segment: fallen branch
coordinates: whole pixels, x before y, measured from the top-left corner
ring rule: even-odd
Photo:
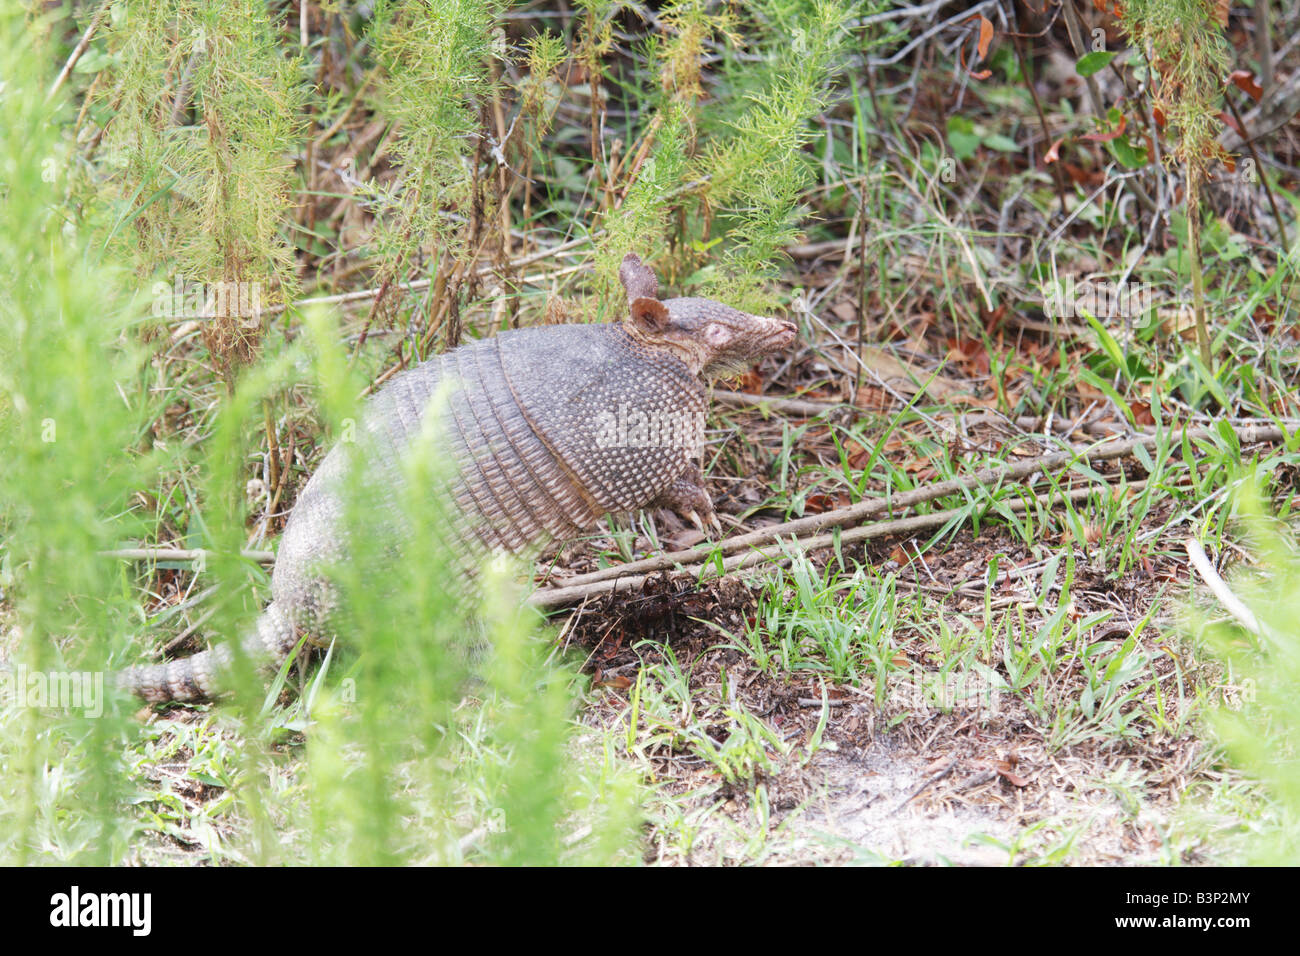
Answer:
[[[1049,416],[1019,416],[1013,419],[997,413],[983,411],[951,416],[934,415],[935,421],[946,422],[948,418],[967,427],[976,425],[1013,426],[1027,433],[1043,433],[1049,425],[1053,434],[1067,435],[1077,431],[1100,438],[1126,436],[1130,437],[1136,434],[1155,435],[1160,427],[1155,425],[1131,425],[1125,422],[1088,420],[1086,415],[1079,419],[1056,418]],[[829,402],[736,392],[716,388],[711,396],[721,404],[746,408],[756,408],[804,418],[828,417],[847,418],[880,414],[849,402]],[[1300,419],[1278,419],[1275,423],[1293,431],[1300,428]],[[1228,419],[1230,424],[1254,425],[1252,420]]]
[[[862,413],[863,410],[849,403],[832,403],[741,393],[718,389],[714,389],[712,397],[720,403],[737,407],[751,407],[770,410],[797,417],[815,417],[839,413]]]
[[[1160,436],[1152,435],[1103,444],[1093,448],[1054,453],[1024,460],[1013,465],[1001,464],[962,477],[929,484],[911,491],[883,498],[873,498],[853,505],[790,521],[711,543],[594,571],[571,579],[559,590],[567,591],[596,582],[629,575],[641,575],[679,565],[701,564],[711,559],[715,552],[729,553],[768,543],[783,535],[796,536],[819,531],[829,527],[851,525],[882,512],[892,512],[979,487],[996,487],[1004,482],[1019,480],[1040,471],[1055,471],[1079,462],[1088,464],[1130,456],[1137,447],[1153,448]],[[1242,426],[1233,429],[1242,443],[1282,441],[1287,435],[1282,429],[1273,426]],[[1217,434],[1217,428],[1204,427],[1184,430],[1169,440],[1211,438]]]
[[[618,590],[639,587],[653,572],[673,568],[717,571],[716,555],[731,554],[721,561],[723,574],[765,562],[789,560],[790,550],[807,551],[833,546],[836,533],[802,535],[858,523],[876,513],[898,510],[979,487],[995,487],[1039,472],[1057,470],[1080,461],[1089,464],[1129,456],[1137,447],[1153,448],[1159,436],[1145,436],[1098,447],[1049,454],[1009,465],[1004,464],[886,498],[877,498],[735,536],[714,544],[685,549],[580,575],[557,587],[541,588],[527,602],[536,607],[555,607]],[[941,526],[968,510],[960,508],[889,520],[838,531],[841,545],[894,534],[905,534]],[[203,561],[214,552],[203,549],[129,548],[101,552],[102,556],[131,560],[156,561]],[[1276,442],[1288,437],[1280,427],[1252,425],[1232,428],[1241,443]],[[1060,497],[1073,501],[1082,500],[1096,491],[1096,485],[1067,492],[1063,497],[1054,492],[1035,496],[1033,501],[1048,506]],[[275,552],[243,549],[242,557],[264,564],[274,564]],[[1192,441],[1215,436],[1217,428],[1186,429],[1179,437]],[[1026,498],[1008,501],[1011,511],[1025,510]],[[1133,482],[1130,487],[1141,487],[1144,482]]]
[[[719,576],[759,564],[782,566],[792,558],[792,552],[804,552],[833,547],[837,535],[833,532],[806,538],[777,539],[773,546],[736,555],[724,560],[720,573],[715,562],[708,560],[680,569],[685,573]],[[539,608],[557,607],[613,592],[639,588],[653,572],[537,590],[526,603]],[[969,509],[957,508],[927,514],[872,523],[840,532],[838,536],[841,545],[897,534],[907,534],[939,527],[966,514]],[[1030,498],[1035,504],[1049,507],[1059,500],[1081,501],[1096,493],[1098,485],[1074,489],[1062,494],[1053,491]],[[1024,498],[1008,501],[1009,510],[1018,512],[1026,510],[1029,502]],[[1142,487],[1146,482],[1134,482],[1129,487]]]
[[[100,552],[100,556],[139,561],[205,561],[216,553],[206,549],[138,548],[127,548]],[[274,564],[276,552],[263,550],[240,550],[241,557],[263,564]]]

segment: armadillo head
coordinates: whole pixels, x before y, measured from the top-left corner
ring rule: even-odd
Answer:
[[[627,253],[618,273],[629,299],[629,316],[624,326],[632,337],[645,346],[670,352],[678,357],[696,374],[712,379],[745,371],[758,358],[788,347],[795,338],[796,328],[792,322],[748,314],[712,300],[700,298],[675,298],[661,301],[658,297],[658,281],[653,271],[634,254]]]

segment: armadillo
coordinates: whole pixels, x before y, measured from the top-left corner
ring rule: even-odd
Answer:
[[[717,523],[698,460],[706,405],[705,381],[747,368],[755,359],[790,346],[797,330],[789,321],[752,315],[705,298],[659,298],[657,277],[635,254],[627,254],[618,272],[627,296],[627,317],[613,324],[560,325],[506,331],[447,352],[397,375],[367,403],[359,424],[373,440],[360,465],[383,485],[404,481],[400,461],[432,407],[442,416],[438,432],[454,467],[447,487],[457,537],[489,551],[520,552],[545,540],[564,540],[594,528],[605,515],[664,506],[703,526]],[[272,599],[242,645],[252,659],[268,666],[282,663],[302,635],[319,637],[333,604],[331,586],[315,568],[346,558],[341,481],[353,459],[335,446],[303,489],[286,523],[271,578]],[[220,693],[234,654],[226,644],[186,658],[122,671],[118,684],[149,702],[202,700]],[[396,496],[387,496],[367,506],[395,509]]]

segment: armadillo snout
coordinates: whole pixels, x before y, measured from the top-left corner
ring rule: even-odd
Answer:
[[[787,348],[794,342],[797,332],[797,326],[792,322],[787,320],[770,318],[763,320],[770,325],[771,329],[768,335],[768,346],[770,350],[775,351]]]

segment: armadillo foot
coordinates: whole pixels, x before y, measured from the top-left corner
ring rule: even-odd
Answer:
[[[721,532],[721,527],[715,513],[713,503],[706,489],[703,476],[697,464],[693,463],[651,503],[650,507],[665,508],[672,511],[707,535],[712,531]]]

